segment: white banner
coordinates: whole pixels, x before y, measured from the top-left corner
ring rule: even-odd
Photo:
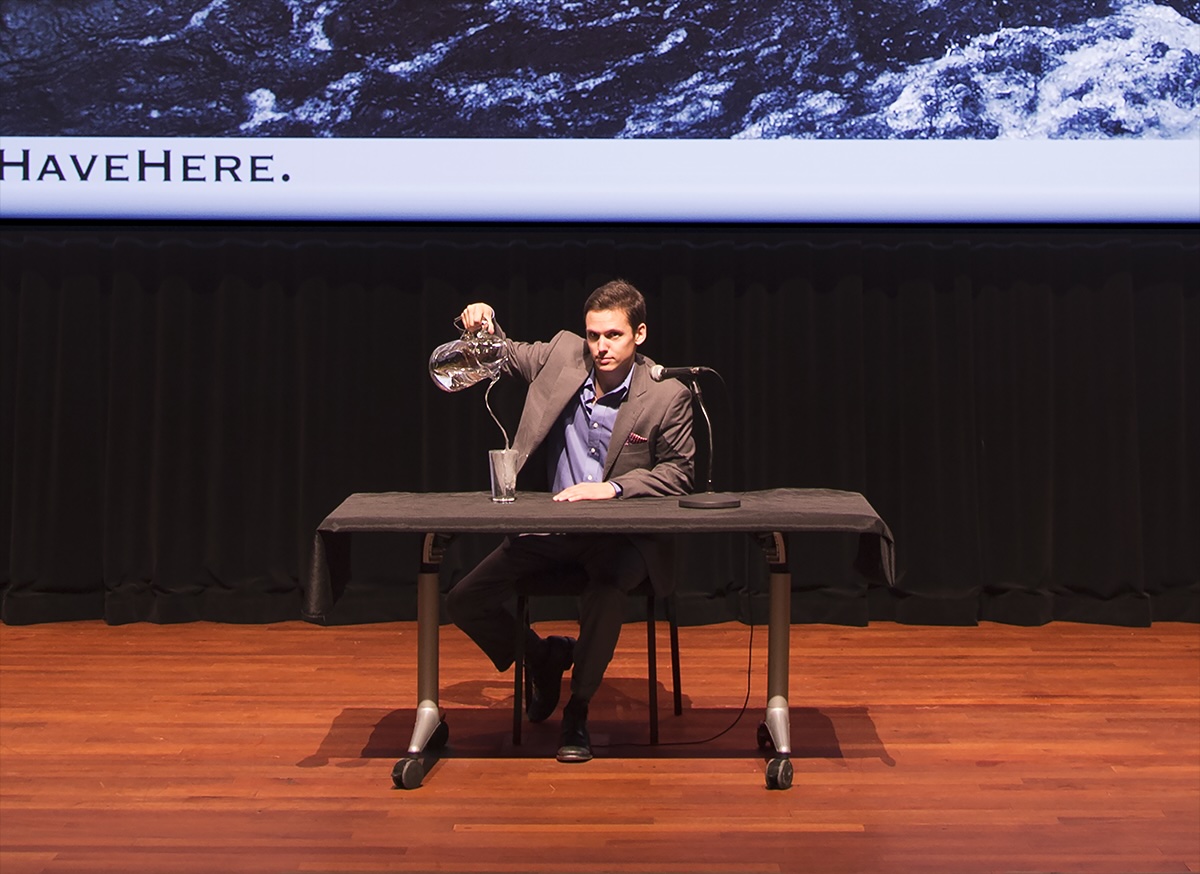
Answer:
[[[1086,140],[702,140],[143,138],[1,136],[0,218],[295,220],[621,221],[708,222],[1200,222],[1200,141],[1136,139]]]

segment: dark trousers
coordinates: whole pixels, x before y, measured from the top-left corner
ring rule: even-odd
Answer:
[[[622,625],[626,595],[647,577],[647,569],[639,551],[625,535],[552,534],[510,536],[451,589],[446,600],[447,612],[454,623],[470,636],[501,672],[513,664],[517,619],[508,606],[520,581],[535,580],[541,593],[554,594],[558,580],[563,594],[580,592],[580,626],[571,685],[572,696],[588,701],[596,692],[615,650]],[[526,652],[536,652],[537,638],[530,632]]]

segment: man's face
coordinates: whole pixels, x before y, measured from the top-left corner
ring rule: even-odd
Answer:
[[[585,318],[586,338],[598,378],[605,383],[605,389],[613,388],[621,382],[632,366],[637,348],[644,340],[646,335],[646,327],[643,323],[635,327],[631,325],[627,316],[622,310],[601,310],[588,312]]]

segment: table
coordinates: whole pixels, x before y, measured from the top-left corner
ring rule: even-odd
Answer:
[[[792,779],[788,690],[791,576],[787,564],[787,535],[808,532],[846,532],[860,534],[856,566],[867,575],[889,585],[894,585],[894,538],[885,523],[861,494],[837,490],[784,488],[740,493],[741,506],[727,509],[690,509],[680,507],[676,496],[567,503],[553,502],[549,493],[521,493],[513,504],[497,504],[482,492],[426,493],[353,493],[318,525],[305,592],[304,619],[323,624],[350,577],[350,537],[374,531],[423,534],[420,570],[417,579],[418,667],[418,704],[413,734],[406,755],[393,770],[393,783],[404,788],[419,786],[424,777],[423,752],[443,746],[449,734],[438,701],[439,565],[449,539],[456,534],[510,534],[523,532],[664,534],[741,533],[752,535],[763,549],[769,568],[768,668],[766,716],[757,733],[760,749],[776,753],[767,763],[767,786],[787,789]]]

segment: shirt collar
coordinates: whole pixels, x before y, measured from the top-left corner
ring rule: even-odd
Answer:
[[[623,399],[628,392],[631,384],[634,367],[631,367],[624,380],[617,388],[606,394],[603,398],[619,402]],[[584,400],[590,403],[595,401],[595,371],[593,366],[582,388]]]

